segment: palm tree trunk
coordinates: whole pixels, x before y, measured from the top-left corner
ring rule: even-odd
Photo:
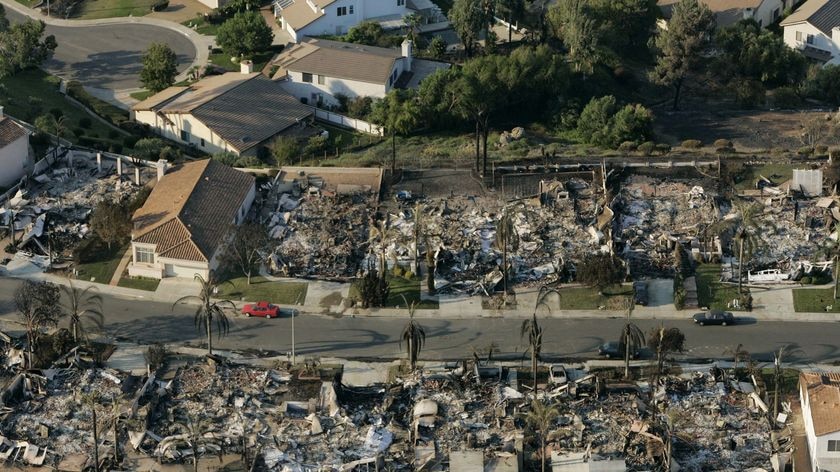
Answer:
[[[92,402],[91,405],[92,421],[94,444],[94,449],[93,453],[94,459],[94,471],[97,472],[99,471],[99,462],[98,447],[99,441],[98,441],[97,418],[95,406]]]
[[[475,146],[476,150],[475,169],[477,173],[480,169],[480,136],[479,123],[476,119],[475,138]]]
[[[113,422],[114,444],[114,462],[116,466],[120,463],[119,454],[119,439],[118,422],[119,420],[117,412],[115,412],[115,416]]]
[[[396,133],[392,131],[392,163],[391,167],[392,179],[395,172],[396,158]]]
[[[625,371],[624,375],[625,379],[629,379],[629,363],[630,357],[629,328],[625,327],[624,339],[625,347]]]
[[[212,334],[211,321],[212,321],[210,313],[209,314],[209,310],[206,316],[206,326],[208,345],[208,354],[212,355],[213,354],[212,349]]]
[[[743,246],[744,242],[742,237],[739,241],[739,249],[738,272],[738,295],[742,294],[742,280],[743,270],[742,272],[743,264]]]
[[[540,453],[541,463],[541,472],[545,472],[545,451],[546,447],[545,432],[541,430],[541,449]]]
[[[532,368],[533,382],[533,386],[534,396],[537,392],[537,378],[538,374],[537,359],[536,351],[534,346],[532,346]]]

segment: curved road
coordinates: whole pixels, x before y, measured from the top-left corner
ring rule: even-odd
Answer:
[[[90,24],[85,22],[76,26],[69,26],[49,24],[45,33],[54,35],[58,44],[54,57],[43,65],[44,69],[63,78],[79,80],[86,86],[114,90],[132,89],[140,87],[139,74],[142,54],[152,42],[165,42],[176,52],[180,72],[189,68],[197,55],[196,47],[186,35],[176,30],[154,25],[132,23],[127,18],[125,23]],[[8,19],[12,22],[20,22],[26,17],[8,4],[6,10]]]

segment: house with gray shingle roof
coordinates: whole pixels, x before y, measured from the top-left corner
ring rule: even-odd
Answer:
[[[252,73],[244,66],[244,73],[231,72],[221,75],[207,77],[191,85],[170,87],[132,106],[132,118],[138,122],[149,125],[155,132],[174,141],[195,147],[207,153],[231,152],[240,155],[256,155],[261,147],[266,147],[278,135],[293,131],[312,119],[313,111],[283,89],[281,85],[258,73]]]
[[[226,241],[230,228],[243,222],[255,198],[255,177],[210,159],[179,165],[160,176],[144,205],[135,212],[132,218],[132,261],[129,265],[129,275],[153,278],[176,277],[194,278],[197,273],[206,279],[211,271],[218,267],[220,253]]]
[[[413,58],[413,41],[405,40],[400,49],[385,48],[306,37],[302,42],[285,49],[272,64],[278,67],[273,79],[281,81],[285,89],[302,102],[317,106],[333,106],[338,104],[337,96],[342,95],[351,98],[366,96],[381,99],[393,88],[416,88],[423,79],[437,70],[450,67],[448,63]]]
[[[840,0],[808,0],[793,13],[781,21],[780,25],[784,28],[783,39],[789,47],[801,50],[806,56],[824,63],[840,64]]]
[[[3,114],[3,108],[0,106],[0,187],[10,187],[17,183],[27,172],[30,166],[29,151],[29,132],[22,126]]]

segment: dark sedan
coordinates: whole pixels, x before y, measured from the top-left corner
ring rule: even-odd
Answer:
[[[614,358],[618,359],[621,358],[623,359],[625,355],[625,346],[618,342],[607,342],[598,347],[598,354],[608,359]],[[638,359],[641,353],[639,349],[631,350],[630,354],[632,359]]]
[[[727,312],[719,310],[712,310],[708,312],[697,313],[693,317],[693,321],[700,326],[711,325],[719,325],[724,326],[736,324],[736,319],[731,312]]]

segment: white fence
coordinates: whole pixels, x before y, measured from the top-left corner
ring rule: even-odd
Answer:
[[[316,119],[319,119],[338,126],[353,129],[370,134],[380,136],[384,135],[382,127],[368,122],[329,111],[313,107]]]

